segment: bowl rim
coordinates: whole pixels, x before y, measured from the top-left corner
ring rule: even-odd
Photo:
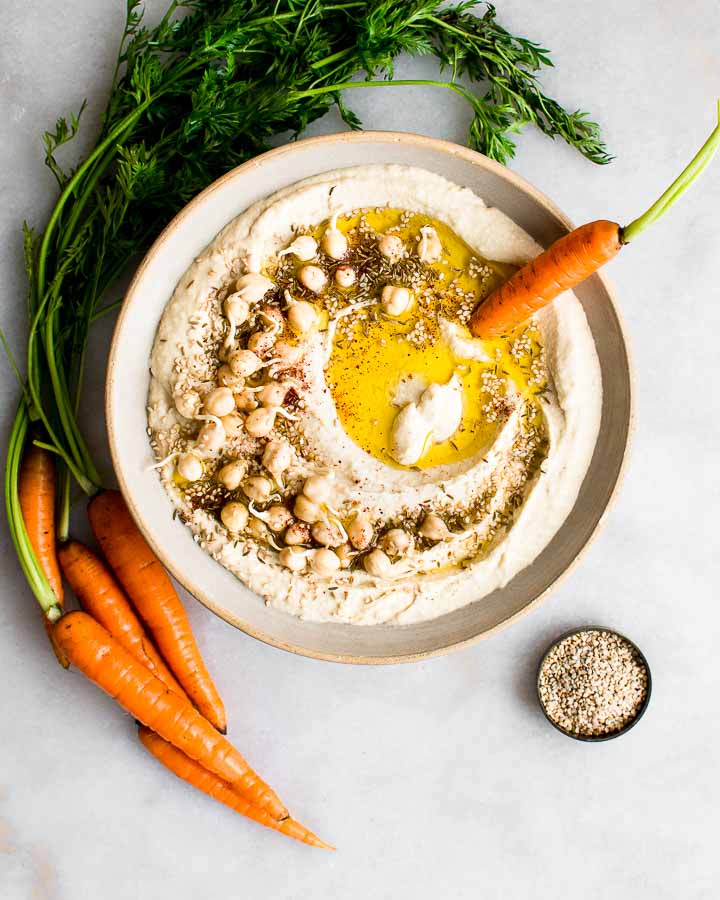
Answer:
[[[217,616],[245,633],[270,646],[309,658],[345,664],[386,665],[418,661],[447,654],[455,650],[473,645],[503,630],[539,606],[569,576],[597,538],[615,504],[626,475],[635,427],[635,371],[633,354],[626,323],[620,311],[612,284],[601,270],[595,273],[606,293],[617,321],[626,354],[628,375],[628,419],[626,440],[616,478],[605,506],[586,542],[575,557],[544,590],[518,610],[491,627],[471,637],[445,643],[432,649],[385,656],[358,655],[315,650],[280,639],[250,624],[240,617],[223,608],[168,559],[157,542],[134,501],[119,464],[118,437],[112,413],[113,389],[117,375],[116,366],[124,320],[134,299],[135,291],[152,259],[173,231],[210,196],[247,169],[251,169],[266,160],[292,154],[298,146],[319,148],[337,143],[388,142],[420,146],[463,159],[487,170],[516,187],[550,212],[568,232],[575,227],[572,221],[542,192],[517,173],[479,152],[453,142],[409,132],[368,130],[353,132],[340,132],[305,138],[271,149],[235,167],[210,184],[185,205],[160,232],[133,274],[115,324],[109,352],[105,388],[105,416],[112,466],[121,492],[133,518],[144,537],[163,565],[189,593]]]
[[[607,626],[588,624],[571,629],[561,634],[551,642],[543,653],[538,664],[536,675],[536,695],[541,709],[546,719],[555,729],[568,738],[588,743],[596,743],[608,741],[624,735],[634,727],[644,715],[648,707],[652,692],[652,678],[650,666],[644,653],[635,642],[620,632]],[[645,697],[638,711],[632,720],[619,730],[599,735],[585,735],[569,731],[561,726],[550,716],[540,695],[540,678],[543,666],[552,650],[564,641],[574,635],[593,631],[599,631],[615,635],[623,640],[633,648],[639,657],[645,669],[647,676],[647,685]]]

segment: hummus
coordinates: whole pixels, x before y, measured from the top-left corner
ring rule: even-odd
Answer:
[[[155,465],[179,517],[192,530],[197,544],[272,606],[309,620],[360,624],[409,623],[432,618],[478,600],[510,580],[545,548],[570,512],[590,462],[599,429],[602,390],[599,364],[585,314],[573,293],[567,293],[511,334],[488,342],[471,337],[466,325],[475,304],[541,249],[516,223],[469,191],[425,170],[398,166],[368,166],[340,170],[306,179],[252,206],[225,227],[180,280],[160,322],[152,354],[148,422]]]

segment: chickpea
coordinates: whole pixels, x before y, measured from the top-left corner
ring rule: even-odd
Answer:
[[[289,388],[278,382],[274,381],[266,384],[258,394],[258,398],[263,405],[271,407],[276,407],[281,406],[287,394]]]
[[[319,505],[301,494],[296,499],[294,505],[294,513],[297,518],[304,522],[313,524],[322,518],[322,511]]]
[[[348,241],[344,234],[338,229],[334,227],[331,227],[326,230],[322,239],[322,247],[327,256],[336,260],[342,259],[346,255],[348,248]]]
[[[204,469],[201,460],[196,456],[191,453],[182,453],[178,458],[176,467],[179,475],[186,480],[192,482],[199,480],[202,477]]]
[[[289,308],[288,317],[288,323],[293,331],[298,335],[303,336],[310,332],[317,322],[318,316],[316,309],[313,304],[305,301],[293,301]]]
[[[302,490],[303,495],[316,504],[321,504],[327,501],[332,491],[332,483],[331,479],[323,475],[311,475],[305,481]]]
[[[306,567],[308,551],[293,547],[287,547],[279,552],[279,561],[282,566],[296,572],[301,571]]]
[[[245,377],[249,377],[262,368],[262,362],[255,352],[245,349],[233,351],[228,357],[228,362],[233,374]]]
[[[379,239],[378,246],[380,253],[388,259],[391,263],[395,263],[405,255],[405,247],[404,243],[400,237],[394,234],[384,234]]]
[[[263,357],[268,356],[275,343],[275,337],[273,333],[264,331],[257,331],[250,335],[247,344],[247,348],[259,356]]]
[[[326,547],[338,547],[344,543],[344,537],[340,529],[335,524],[324,522],[317,522],[312,527],[311,532],[312,536],[316,542]]]
[[[250,500],[263,503],[269,499],[273,492],[271,481],[263,476],[253,476],[244,480],[241,485],[243,492]]]
[[[336,270],[334,276],[335,281],[340,288],[349,288],[356,282],[356,273],[353,267],[349,265],[341,265]]]
[[[238,413],[234,412],[221,417],[221,421],[227,437],[233,439],[240,437],[244,430],[244,420]]]
[[[201,428],[196,439],[197,446],[204,452],[214,452],[220,450],[225,442],[226,435],[223,426],[213,421],[210,421],[205,424]]]
[[[314,293],[318,293],[322,292],[326,285],[327,281],[327,276],[323,269],[315,265],[306,265],[301,268],[298,275],[298,279],[303,286]]]
[[[270,533],[268,528],[262,520],[256,517],[251,517],[247,527],[248,532],[255,541],[267,541]]]
[[[240,460],[234,460],[221,467],[214,477],[229,491],[234,491],[239,487],[247,471],[247,466],[245,462]]]
[[[340,567],[340,561],[336,554],[331,550],[326,548],[322,548],[313,552],[310,558],[310,566],[313,571],[322,577],[330,577],[337,572]]]
[[[410,537],[407,532],[399,528],[395,528],[387,532],[383,537],[381,541],[382,548],[389,556],[398,557],[407,552],[410,546]]]
[[[225,363],[219,367],[216,377],[219,384],[236,390],[243,387],[245,383],[245,377],[234,374],[230,366]]]
[[[288,254],[294,255],[301,261],[306,262],[314,258],[317,254],[318,244],[312,236],[308,235],[301,235],[294,240],[288,247],[278,253],[278,257]]]
[[[386,554],[381,549],[374,549],[364,557],[363,562],[364,567],[368,574],[376,577],[385,578],[389,577],[392,571],[392,563]]]
[[[234,393],[234,397],[237,409],[244,412],[249,412],[258,408],[258,404],[255,393],[248,389],[244,388]]]
[[[278,362],[286,367],[290,367],[295,365],[301,360],[303,353],[302,347],[280,340],[275,344],[274,353],[274,357]]]
[[[198,393],[192,390],[188,390],[180,394],[175,397],[175,406],[180,415],[186,418],[194,418],[200,412],[201,404],[201,399]]]
[[[220,513],[221,521],[230,532],[237,533],[242,532],[248,524],[249,514],[247,509],[243,503],[236,501],[232,501],[224,505]]]
[[[381,305],[386,314],[390,316],[397,317],[402,315],[409,310],[413,302],[413,297],[411,293],[407,288],[388,284],[383,287],[381,294]]]
[[[419,259],[426,263],[433,263],[438,261],[442,255],[442,244],[435,228],[431,226],[421,226],[417,251]]]
[[[291,458],[291,450],[289,444],[283,440],[270,440],[265,446],[261,462],[264,467],[276,478],[281,475],[289,467]]]
[[[451,534],[445,522],[437,515],[429,513],[424,518],[419,529],[419,534],[429,540],[437,542],[447,539]]]
[[[335,552],[340,561],[341,568],[345,569],[349,567],[355,555],[350,544],[348,543],[342,543],[339,547],[335,548]]]
[[[232,412],[235,408],[235,400],[232,392],[229,387],[223,386],[213,390],[205,397],[204,406],[204,411],[209,414],[221,417],[225,416]]]
[[[274,426],[276,412],[274,407],[261,407],[250,412],[245,421],[245,428],[248,434],[252,437],[259,438],[268,436],[271,432]]]
[[[372,541],[374,534],[374,530],[371,522],[366,515],[360,514],[347,526],[347,531],[350,542],[356,550],[363,550],[367,548]]]
[[[266,523],[271,530],[275,532],[280,532],[290,526],[294,520],[291,512],[285,506],[277,504],[270,507],[266,512]]]
[[[239,293],[233,293],[226,298],[223,304],[223,309],[226,317],[236,325],[242,324],[249,318],[250,308],[248,301]]]
[[[311,529],[309,524],[304,522],[293,522],[287,529],[284,535],[284,540],[286,544],[290,545],[309,544],[311,537]]]
[[[249,273],[240,277],[236,283],[236,291],[251,305],[261,301],[265,294],[274,287],[273,282],[261,275],[256,273]]]

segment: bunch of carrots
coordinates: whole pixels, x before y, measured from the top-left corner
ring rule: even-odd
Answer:
[[[75,539],[55,544],[55,468],[50,452],[31,443],[24,455],[19,478],[20,503],[27,536],[56,597],[58,610],[64,609],[63,575],[82,605],[82,611],[64,612],[53,622],[43,617],[57,659],[65,668],[71,664],[116,700],[138,723],[138,736],[143,745],[175,775],[246,817],[315,848],[334,849],[292,818],[276,794],[253,770],[226,737],[226,716],[223,703],[199,652],[186,613],[168,575],[135,525],[119,492],[105,490],[93,496],[88,508],[90,524],[105,560]]]

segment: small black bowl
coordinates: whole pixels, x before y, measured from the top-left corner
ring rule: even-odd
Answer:
[[[603,742],[625,734],[634,727],[644,714],[649,704],[652,687],[651,671],[645,656],[635,643],[617,631],[603,626],[587,625],[566,631],[549,645],[543,654],[538,665],[536,681],[536,691],[539,704],[546,718],[555,729],[568,737],[585,742]],[[635,650],[646,671],[647,677],[647,686],[644,700],[635,717],[622,728],[616,731],[600,735],[585,735],[569,731],[560,726],[548,713],[540,695],[540,677],[543,665],[548,655],[556,646],[575,634],[594,631],[600,631],[613,634],[625,641]]]

